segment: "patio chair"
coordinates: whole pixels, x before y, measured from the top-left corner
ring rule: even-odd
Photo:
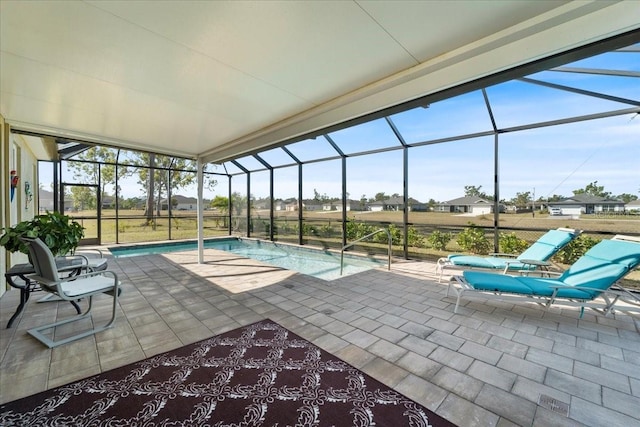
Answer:
[[[54,256],[46,245],[39,239],[22,238],[24,242],[28,247],[35,274],[28,276],[30,280],[38,283],[43,291],[53,294],[63,300],[72,301],[88,298],[88,309],[83,313],[67,319],[33,328],[28,330],[28,333],[50,348],[56,347],[94,334],[111,327],[115,321],[118,298],[120,291],[118,278],[115,272],[107,270],[89,272],[62,278],[59,273]],[[109,294],[113,300],[113,306],[110,320],[103,326],[95,327],[55,341],[56,327],[80,320],[89,317],[93,303],[93,297],[100,294]],[[42,332],[49,329],[53,329],[51,339]]]
[[[533,277],[531,271],[524,271],[525,276],[505,275],[486,272],[464,271],[462,275],[451,278],[447,294],[452,290],[458,295],[454,311],[457,312],[462,296],[489,298],[518,301],[535,301],[548,308],[555,303],[581,307],[581,317],[585,307],[600,309],[606,315],[612,312],[618,303],[625,302],[624,311],[640,311],[640,297],[616,283],[640,264],[640,238],[628,236],[619,235],[610,240],[603,240],[591,248],[568,269],[556,278],[546,277]]]
[[[505,254],[493,254],[485,257],[460,254],[451,254],[447,257],[438,258],[436,269],[439,273],[438,280],[440,283],[445,269],[449,268],[462,269],[469,268],[493,270],[503,270],[503,275],[511,271],[530,270],[543,269],[547,270],[551,265],[548,260],[579,235],[583,231],[567,228],[558,228],[547,232],[523,252],[519,255]]]
[[[20,291],[20,301],[16,310],[7,323],[7,328],[11,328],[14,321],[19,316],[30,297],[31,293],[40,289],[39,285],[29,279],[29,276],[34,274],[35,270],[32,264],[28,263],[20,263],[14,265],[5,272],[5,279],[10,286]],[[93,250],[93,256],[91,257],[77,253],[72,256],[63,256],[55,258],[56,265],[60,274],[70,276],[74,276],[84,272],[101,271],[107,269],[107,259],[103,257],[99,250]],[[47,302],[59,300],[57,296],[51,293],[47,293],[44,297],[39,299],[38,302]],[[80,315],[81,310],[75,300],[69,301]],[[94,257],[97,251],[99,258]]]

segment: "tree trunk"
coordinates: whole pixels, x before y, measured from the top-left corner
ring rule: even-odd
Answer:
[[[148,173],[147,186],[147,197],[145,211],[146,218],[145,225],[150,225],[153,223],[154,201],[154,190],[155,184],[154,179],[155,175],[153,167],[155,162],[155,154],[150,152],[149,157],[149,164],[150,168]]]

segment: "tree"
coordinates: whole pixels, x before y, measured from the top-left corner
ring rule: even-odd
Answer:
[[[485,193],[481,191],[482,186],[476,186],[468,185],[464,187],[464,191],[465,197],[479,197],[483,199],[489,200],[493,200],[493,197],[488,195]]]
[[[573,190],[574,195],[584,194],[593,196],[597,197],[610,198],[612,193],[604,191],[604,186],[597,186],[598,181],[593,181],[595,182],[590,183],[583,189]]]
[[[624,193],[617,196],[616,197],[616,198],[621,200],[625,202],[625,203],[629,203],[638,199],[638,196],[632,194],[626,193]]]
[[[231,207],[233,214],[235,217],[235,225],[234,227],[236,230],[239,229],[240,223],[240,218],[244,209],[246,208],[247,202],[247,198],[237,192],[233,192],[231,196]]]
[[[565,199],[566,197],[562,195],[557,195],[555,194],[547,198],[547,201],[550,202],[556,202]]]
[[[360,197],[360,202],[359,204],[361,209],[364,210],[365,207],[367,202],[367,198],[365,194],[362,194],[361,199]]]
[[[321,195],[314,187],[314,201],[323,203],[329,201],[330,201],[330,199],[327,195],[326,193]]]
[[[194,161],[182,158],[157,155],[153,153],[138,153],[138,159],[140,163],[148,165],[148,168],[138,168],[138,184],[142,185],[145,191],[147,201],[145,211],[147,225],[153,220],[153,211],[155,207],[157,217],[161,215],[162,199],[175,191],[195,183],[197,176],[196,165]],[[204,186],[212,190],[217,184],[217,180],[205,173],[204,178]]]
[[[518,208],[526,208],[528,204],[531,199],[531,193],[527,191],[528,192],[520,193],[521,192],[516,193],[516,197],[515,197],[510,201]]]
[[[106,187],[110,185],[115,186],[116,182],[116,150],[106,147],[98,146],[94,146],[75,156],[67,162],[68,167],[73,173],[74,180],[79,183],[94,185],[100,183],[101,187],[99,190],[102,197],[106,196]],[[76,200],[76,197],[87,197],[87,192],[80,188],[72,190],[72,196],[74,200],[74,205],[86,205],[87,199]],[[118,179],[124,178],[131,173],[128,167],[119,165],[118,168]]]
[[[95,210],[97,206],[97,199],[95,193],[91,187],[79,186],[72,186],[71,191],[73,202],[73,207],[77,210],[83,211],[84,210]]]
[[[374,197],[374,201],[383,201],[388,199],[389,197],[383,192],[378,192],[380,193],[376,193]]]
[[[210,206],[218,211],[222,215],[223,219],[223,227],[227,227],[227,215],[229,211],[229,199],[220,195],[216,195],[214,199],[211,201]],[[216,216],[216,227],[220,227],[220,220],[219,216]]]
[[[146,219],[145,224],[149,225],[153,223],[154,190],[155,186],[155,173],[149,173],[149,170],[153,171],[152,167],[153,168],[155,164],[155,153],[151,153],[147,155],[147,159],[149,167],[149,169],[140,169],[139,171],[140,179],[139,183],[146,182],[146,196],[145,213]],[[144,175],[146,171],[146,178]]]

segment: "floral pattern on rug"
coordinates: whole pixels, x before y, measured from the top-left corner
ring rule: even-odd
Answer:
[[[449,422],[277,324],[268,319],[129,365],[0,406],[0,426],[42,425],[105,426],[127,425],[174,426],[454,426]]]

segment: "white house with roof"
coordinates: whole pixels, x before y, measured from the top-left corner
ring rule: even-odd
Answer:
[[[579,194],[557,201],[549,202],[549,209],[556,208],[560,209],[563,215],[572,215],[591,214],[607,212],[621,212],[625,211],[625,204],[623,200],[605,197],[595,196],[587,194]]]
[[[482,215],[494,213],[494,202],[477,196],[465,196],[462,197],[439,203],[434,206],[434,211],[438,212],[459,213],[467,213],[475,215]],[[501,205],[500,210],[502,211],[505,209]]]
[[[303,200],[303,209],[309,211],[322,211],[323,209],[323,204],[313,199],[309,199],[307,200]]]
[[[172,210],[193,211],[197,210],[197,199],[193,197],[188,197],[180,195],[172,195],[171,199],[175,201],[172,205]],[[161,210],[168,210],[167,202],[166,198],[161,201]]]
[[[367,204],[367,210],[372,211],[402,211],[404,208],[404,201],[403,197],[391,197],[384,200],[372,202]],[[408,198],[408,211],[425,211],[429,209],[426,204],[412,198]]]
[[[627,212],[640,213],[640,198],[625,204],[625,211]]]
[[[322,204],[322,211],[342,211],[343,209],[342,201],[335,201],[327,202]],[[346,201],[346,211],[359,211],[363,210],[362,203],[358,200],[352,200],[350,199]]]

